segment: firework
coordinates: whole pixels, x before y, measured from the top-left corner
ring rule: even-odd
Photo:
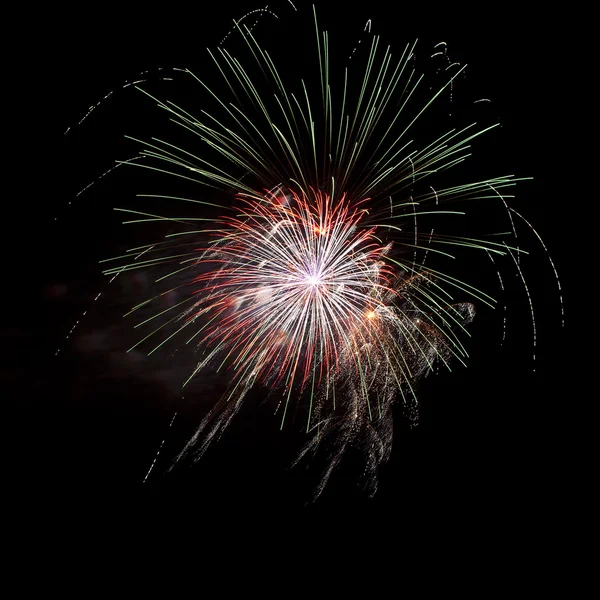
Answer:
[[[196,345],[199,360],[184,385],[209,369],[228,372],[229,386],[180,455],[198,457],[222,433],[253,386],[266,386],[274,397],[282,428],[292,403],[306,407],[305,426],[309,439],[298,460],[324,441],[330,458],[317,490],[318,495],[348,446],[364,450],[368,490],[376,491],[377,469],[391,452],[393,403],[416,404],[416,382],[439,365],[465,362],[468,355],[461,341],[475,312],[475,304],[495,305],[494,299],[446,267],[471,252],[518,262],[519,249],[514,245],[452,233],[463,212],[456,205],[475,200],[506,208],[506,191],[518,181],[511,175],[453,185],[444,173],[461,165],[469,155],[471,141],[493,128],[470,126],[446,130],[417,148],[410,137],[463,71],[460,67],[445,68],[446,78],[422,101],[424,82],[414,67],[415,44],[406,46],[398,58],[373,35],[362,59],[352,53],[349,69],[331,70],[329,34],[320,30],[314,13],[318,80],[286,81],[269,52],[261,45],[247,21],[237,22],[227,41],[236,36],[244,49],[238,56],[222,45],[208,53],[222,80],[211,86],[192,73],[210,108],[189,109],[152,97],[193,140],[188,147],[160,139],[138,140],[144,146],[139,159],[125,163],[225,191],[230,201],[221,204],[210,191],[191,197],[156,195],[151,199],[198,208],[197,216],[176,217],[146,210],[118,209],[135,216],[126,223],[155,222],[174,227],[163,239],[131,249],[104,272],[112,276],[129,270],[173,268],[160,279],[176,283],[133,309],[134,314],[175,289],[183,300],[142,320],[151,330],[134,344],[152,354],[170,343]]]

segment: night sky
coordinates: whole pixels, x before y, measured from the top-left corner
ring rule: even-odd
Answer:
[[[558,293],[551,267],[532,234],[526,237],[533,254],[524,263],[534,306],[538,338],[536,361],[532,362],[532,332],[525,293],[509,296],[507,340],[502,345],[501,312],[480,311],[471,327],[469,367],[430,376],[422,383],[420,423],[413,428],[399,408],[392,457],[381,470],[379,492],[370,500],[355,485],[361,462],[351,455],[334,475],[317,504],[305,507],[316,475],[311,469],[289,467],[303,440],[302,427],[289,424],[282,432],[262,389],[253,393],[227,433],[196,465],[185,464],[168,473],[172,460],[208,408],[220,381],[200,381],[182,393],[179,387],[194,359],[183,351],[147,362],[142,355],[124,355],[130,334],[121,317],[131,295],[150,293],[151,282],[142,276],[125,278],[108,287],[97,263],[130,244],[131,236],[111,210],[151,185],[136,169],[119,169],[77,197],[77,193],[119,160],[135,155],[137,146],[123,139],[124,134],[150,136],[166,131],[165,116],[148,98],[121,85],[143,71],[183,66],[201,74],[207,46],[214,46],[229,29],[230,19],[256,6],[250,2],[218,3],[193,15],[173,4],[159,10],[128,6],[76,16],[55,12],[48,16],[54,26],[40,36],[40,68],[24,89],[31,90],[29,115],[40,124],[35,139],[30,140],[31,171],[24,170],[23,188],[31,193],[16,204],[26,225],[19,237],[25,264],[17,261],[14,295],[17,317],[6,322],[3,376],[12,402],[26,408],[28,436],[40,440],[24,476],[39,496],[82,508],[100,499],[117,509],[150,499],[158,505],[185,507],[201,516],[229,514],[351,514],[363,518],[391,510],[425,519],[499,505],[519,513],[534,513],[539,500],[554,489],[569,431],[568,348],[561,322]],[[443,40],[456,61],[469,63],[464,93],[493,100],[482,118],[502,122],[502,129],[477,145],[476,165],[497,176],[508,172],[535,179],[517,187],[515,207],[532,222],[545,241],[566,287],[566,259],[560,236],[561,165],[547,117],[560,108],[562,90],[554,88],[552,60],[539,49],[545,48],[544,31],[533,19],[518,13],[517,5],[498,4],[495,14],[474,13],[455,6],[433,11],[430,6],[399,8],[390,14],[385,2],[368,2],[352,11],[335,12],[332,6],[319,7],[320,24],[350,48],[367,20],[397,50],[417,38],[422,52]],[[193,104],[193,98],[177,90],[177,81],[159,83],[153,74],[149,90]],[[293,39],[273,25],[273,34],[302,53],[311,41]],[[82,116],[111,90],[116,91],[79,125]],[[147,481],[142,483],[163,440],[162,450]],[[281,12],[289,14],[287,2],[280,1]],[[81,321],[67,341],[66,336],[77,320]],[[568,320],[569,290],[565,300]]]

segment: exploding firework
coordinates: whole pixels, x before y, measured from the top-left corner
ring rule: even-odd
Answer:
[[[160,223],[171,228],[163,239],[130,249],[125,255],[110,259],[106,275],[153,269],[168,286],[130,311],[144,314],[139,325],[150,329],[131,347],[159,353],[168,344],[193,344],[197,350],[197,363],[183,385],[211,370],[228,373],[227,389],[177,458],[199,457],[224,430],[253,386],[268,387],[283,427],[292,404],[304,407],[307,442],[298,460],[322,444],[329,456],[317,490],[318,495],[348,447],[364,452],[367,490],[376,491],[378,467],[391,455],[392,407],[396,401],[408,408],[417,404],[417,383],[435,368],[468,359],[462,340],[479,304],[494,305],[496,300],[447,266],[474,253],[487,255],[491,267],[504,258],[520,273],[518,244],[463,234],[457,222],[466,214],[461,207],[472,201],[487,202],[504,211],[508,222],[513,222],[505,191],[518,181],[511,175],[454,184],[448,175],[469,157],[471,142],[494,127],[464,126],[433,135],[418,129],[464,70],[448,61],[432,92],[425,92],[426,78],[415,69],[415,44],[407,45],[397,58],[368,30],[363,46],[339,72],[331,68],[329,35],[320,29],[313,12],[317,76],[289,82],[253,30],[261,14],[236,22],[226,41],[208,54],[221,82],[210,85],[190,71],[206,101],[198,111],[152,97],[190,137],[188,146],[160,139],[134,140],[144,146],[141,155],[123,163],[163,173],[216,190],[191,197],[155,194],[145,200],[190,206],[196,215],[177,217],[148,209],[118,209],[136,216],[126,223]],[[164,295],[176,292],[180,300],[165,309],[151,309]],[[427,141],[417,148],[412,138],[415,131]],[[443,44],[432,53],[447,61]],[[234,39],[242,47],[238,53],[227,48]]]

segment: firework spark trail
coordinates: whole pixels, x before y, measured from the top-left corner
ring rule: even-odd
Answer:
[[[79,325],[81,321],[88,313],[88,309],[86,309],[76,321],[67,334],[64,339],[65,342],[70,338]],[[123,266],[121,269],[117,270],[109,280],[106,286],[112,284],[115,279],[127,268]],[[152,247],[149,247],[134,257],[134,261],[138,259],[148,251],[152,249]],[[97,302],[103,294],[103,291],[100,291],[94,298],[93,302]],[[59,346],[54,353],[55,357],[59,355],[61,349]]]
[[[500,271],[497,267],[494,259],[492,255],[487,250],[486,252],[490,260],[494,265],[498,280],[500,289],[503,293],[505,291],[504,284]],[[506,303],[503,303],[503,315],[502,336],[501,343],[503,344],[506,339],[506,333],[507,319],[506,312],[507,308]]]
[[[200,358],[184,385],[207,369],[229,373],[229,386],[179,455],[179,460],[193,452],[198,458],[223,432],[254,385],[266,386],[281,398],[277,406],[283,426],[291,399],[306,405],[309,440],[297,460],[324,446],[329,458],[315,495],[319,494],[347,448],[356,447],[364,452],[366,488],[375,493],[377,467],[391,455],[392,406],[398,397],[409,411],[416,403],[415,384],[440,363],[449,369],[452,362],[466,363],[467,353],[461,340],[474,316],[474,302],[494,307],[496,299],[443,268],[467,251],[487,253],[504,288],[496,260],[511,258],[524,285],[530,308],[535,348],[537,342],[532,300],[520,263],[521,250],[506,241],[496,242],[446,233],[465,211],[451,209],[449,203],[500,199],[509,217],[514,244],[518,236],[505,191],[520,180],[510,175],[462,184],[428,184],[430,179],[461,164],[470,156],[470,143],[496,126],[477,128],[474,124],[446,131],[417,149],[408,137],[447,89],[453,102],[454,82],[465,67],[450,61],[443,41],[436,48],[447,64],[437,71],[445,78],[421,105],[416,100],[425,84],[412,65],[415,45],[407,45],[398,59],[374,36],[359,49],[365,52],[363,71],[345,71],[336,85],[329,63],[329,35],[320,30],[314,13],[320,76],[316,92],[303,80],[295,93],[285,83],[268,51],[259,44],[245,19],[275,14],[265,8],[245,14],[209,56],[229,97],[189,72],[214,108],[203,108],[199,116],[141,90],[201,146],[193,152],[161,139],[142,141],[141,161],[119,162],[225,191],[235,198],[232,207],[185,196],[139,196],[223,210],[218,217],[167,216],[143,210],[116,209],[137,217],[124,222],[177,224],[181,231],[168,233],[163,240],[129,250],[106,274],[176,265],[172,271],[157,278],[156,283],[178,277],[182,281],[133,308],[131,314],[176,289],[186,293],[181,301],[144,319],[135,326],[151,328],[133,347],[157,339],[149,354],[185,336],[185,344],[196,343]],[[232,55],[223,43],[236,32],[249,52],[245,58]],[[142,250],[146,260],[130,262],[129,256]],[[358,67],[358,43],[349,56]],[[258,66],[262,80],[252,74]],[[371,35],[370,19],[364,31]]]
[[[534,233],[542,247],[550,264],[554,274],[554,278],[558,289],[558,296],[561,314],[561,326],[565,327],[565,317],[563,295],[561,283],[556,266],[548,249],[541,236],[528,220],[510,206],[509,211],[515,214],[530,228],[530,230]]]
[[[157,67],[154,71],[146,70],[139,73],[134,79],[125,81],[121,86],[110,90],[98,101],[89,107],[87,111],[79,120],[75,126],[81,126],[92,114],[96,110],[114,95],[117,91],[126,89],[132,87],[134,88],[139,85],[147,82],[151,76],[158,72],[165,70],[161,67]],[[161,76],[157,79],[161,81],[173,81],[173,78],[168,76]],[[185,70],[180,68],[173,67],[169,70],[176,72],[185,72]],[[73,128],[74,127],[70,126],[63,132],[66,137]]]
[[[518,260],[513,252],[507,247],[507,250],[510,256],[513,260],[527,296],[530,311],[532,328],[533,350],[532,358],[535,363],[536,358],[537,342],[537,328],[535,318],[535,313],[532,299],[529,287]],[[535,372],[535,367],[533,369]]]
[[[168,435],[168,430],[161,442],[153,460],[144,478],[142,483],[146,482],[155,465],[157,461],[166,439],[167,435]],[[168,429],[169,430],[172,426],[176,416],[177,416],[177,412],[175,412],[169,424]]]

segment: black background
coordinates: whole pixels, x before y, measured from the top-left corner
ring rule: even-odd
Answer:
[[[106,330],[121,307],[93,301],[103,285],[97,261],[112,254],[120,231],[106,211],[118,204],[113,197],[137,193],[135,174],[114,174],[77,198],[76,193],[120,158],[128,157],[121,135],[164,118],[134,90],[119,88],[141,71],[176,66],[201,71],[206,47],[219,43],[231,20],[255,5],[241,2],[218,6],[172,4],[155,9],[132,4],[77,11],[57,9],[40,16],[31,44],[38,49],[31,66],[22,70],[25,112],[34,129],[23,142],[22,192],[15,203],[20,224],[15,260],[8,261],[16,272],[10,292],[15,312],[14,322],[6,324],[4,373],[9,400],[25,411],[23,448],[35,450],[22,474],[35,497],[63,508],[63,514],[82,514],[83,523],[98,513],[98,504],[128,515],[148,501],[162,515],[195,514],[201,519],[237,514],[276,523],[281,517],[350,515],[364,521],[381,514],[402,515],[408,522],[480,514],[502,521],[517,516],[540,520],[547,498],[557,495],[569,479],[568,451],[577,429],[578,398],[573,392],[573,351],[561,326],[557,287],[542,251],[527,276],[536,315],[538,342],[536,363],[531,362],[531,328],[525,295],[502,347],[496,320],[484,316],[473,324],[470,366],[429,378],[423,385],[420,426],[410,429],[399,414],[391,461],[381,470],[379,494],[370,500],[355,486],[356,467],[352,459],[335,474],[318,503],[306,506],[312,478],[302,468],[288,469],[302,436],[290,430],[279,431],[279,421],[256,393],[222,440],[198,464],[164,474],[204,408],[192,397],[181,401],[168,382],[133,376],[102,354],[103,342],[112,348],[122,340]],[[564,229],[568,190],[563,153],[559,151],[561,127],[555,123],[567,96],[566,84],[557,84],[556,72],[564,57],[549,40],[548,32],[557,25],[520,12],[516,4],[474,9],[455,4],[437,8],[370,2],[350,11],[332,3],[318,7],[322,25],[340,39],[359,39],[367,18],[388,43],[398,47],[417,38],[424,49],[443,39],[456,60],[469,63],[467,85],[480,97],[492,98],[494,117],[503,124],[501,134],[481,146],[484,161],[500,166],[491,174],[510,172],[535,179],[517,190],[517,208],[535,225],[555,261],[564,289],[567,323],[570,318],[570,290]],[[93,352],[83,351],[89,331],[109,335]],[[110,90],[117,90],[79,126],[77,121]],[[141,484],[165,435],[160,458],[147,482]],[[91,310],[68,342],[64,337],[89,306]],[[282,12],[290,12],[286,2],[279,3]]]

